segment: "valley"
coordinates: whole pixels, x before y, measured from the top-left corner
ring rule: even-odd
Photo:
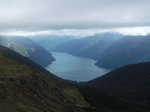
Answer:
[[[76,81],[86,81],[91,80],[95,78],[103,75],[109,72],[109,70],[107,69],[103,69],[105,68],[98,67],[95,65],[96,61],[92,59],[88,58],[78,57],[80,56],[74,56],[67,53],[59,52],[51,52],[52,56],[56,59],[55,60],[53,63],[46,67],[47,70],[55,74],[59,77],[63,78],[64,79]]]
[[[64,80],[47,71],[46,70],[29,59],[7,48],[0,46],[0,72],[1,70],[0,77],[0,110],[3,112],[149,112],[150,110],[149,105],[145,105],[145,103],[141,102],[137,103],[127,99],[123,97],[123,98],[110,94],[112,92],[105,93],[100,89],[98,90],[93,87],[93,84],[87,82],[83,84],[69,82],[71,81]],[[147,70],[146,73],[150,71],[147,69],[143,69],[144,66],[149,68],[149,64],[144,63],[142,68],[140,64],[139,71]],[[133,69],[138,67],[136,65],[131,68],[125,68],[132,73]],[[136,89],[133,85],[132,89]],[[139,82],[139,87],[142,86]],[[146,83],[145,86],[149,86]],[[142,89],[141,87],[137,89]],[[142,94],[145,95],[145,93]],[[131,86],[126,86],[129,87]]]
[[[46,49],[47,49],[51,52],[61,52],[68,53],[74,56],[77,56],[85,58],[90,58],[96,60],[96,65],[99,67],[105,68],[107,69],[114,70],[121,67],[125,66],[129,64],[134,64],[142,62],[150,61],[149,45],[150,43],[150,35],[138,36],[127,36],[117,33],[104,33],[97,35],[89,37],[79,38],[73,37],[69,37],[69,39],[59,37],[57,38],[61,38],[61,43],[60,40],[58,45],[57,39],[54,39],[50,37],[52,39],[45,38],[44,42],[48,42],[54,46],[52,47],[51,48],[48,44],[38,43]],[[53,43],[52,42],[55,40],[55,42]]]
[[[150,0],[11,0],[0,0],[0,112],[150,112],[150,12]]]
[[[1,85],[0,97],[3,101],[0,102],[4,107],[0,106],[0,109],[8,112],[12,109],[12,112],[34,112],[35,109],[38,112],[60,112],[111,112],[150,112],[149,99],[149,78],[150,66],[149,62],[145,63],[143,62],[149,60],[149,36],[140,36],[140,38],[135,36],[129,37],[123,37],[117,34],[104,34],[93,37],[88,37],[75,39],[73,36],[66,40],[64,36],[60,42],[58,38],[56,39],[43,38],[41,43],[38,43],[42,40],[19,37],[11,38],[1,38],[0,57],[1,58],[0,62],[2,66],[0,66],[1,73],[0,74],[0,81],[4,84]],[[5,108],[5,105],[10,105],[10,101],[14,101],[17,98],[16,102],[11,109]]]

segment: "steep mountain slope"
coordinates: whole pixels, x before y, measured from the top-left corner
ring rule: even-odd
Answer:
[[[0,37],[0,45],[2,45],[11,49],[12,49],[17,52],[24,56],[28,57],[32,60],[38,64],[42,65],[44,67],[48,65],[54,61],[54,59],[50,53],[39,45],[35,43],[31,40],[27,38],[19,37]]]
[[[79,56],[91,58],[97,60],[97,61],[96,65],[109,69],[116,69],[123,66],[130,64],[134,64],[136,63],[150,61],[150,49],[149,51],[150,40],[149,35],[145,36],[125,36],[120,34],[114,33],[106,33],[102,34],[96,35],[92,37],[88,37],[76,39],[71,40],[58,45],[59,46],[56,46],[54,50],[56,51],[70,53],[70,54]]]
[[[2,47],[0,47],[0,100],[0,111],[5,112],[71,112],[82,111],[84,112],[84,107],[89,109],[89,105],[84,99],[76,87],[58,78],[50,73],[46,71],[42,68],[26,58],[21,56],[14,52],[9,50],[9,49]],[[81,108],[79,107],[82,106]]]
[[[149,107],[139,104],[133,104],[117,98],[103,94],[101,94],[94,89],[95,88],[90,88],[86,86],[77,86],[59,78],[48,72],[40,66],[34,63],[30,60],[25,57],[22,56],[15,52],[8,49],[9,48],[0,47],[0,111],[5,112],[101,112],[138,112],[149,112]]]
[[[96,43],[95,43],[90,46],[89,46],[78,53],[79,57],[80,56],[91,58],[96,60],[102,57],[106,50],[111,46],[122,37],[122,35],[114,33],[106,33],[108,34],[103,34],[92,37],[94,41],[95,38],[97,38],[96,41]],[[92,43],[92,40],[91,41]]]
[[[103,76],[88,82],[89,84],[90,85],[95,87],[100,91],[108,93],[113,95],[118,96],[131,100],[140,102],[144,102],[146,104],[150,105],[150,63],[148,62],[146,63],[141,63],[137,64],[129,65],[125,67],[120,68],[109,73]]]
[[[150,61],[150,50],[149,48],[150,44],[150,40],[149,35],[147,36],[127,36],[123,38],[121,38],[108,48],[103,54],[104,55],[100,57],[98,62],[97,63],[98,66],[102,66],[106,68],[116,69],[117,68],[130,64],[134,64],[136,63]]]
[[[113,95],[103,92],[101,92],[92,87],[88,86],[79,86],[79,89],[82,94],[86,100],[87,101],[95,108],[96,112],[148,112],[150,111],[149,104],[148,106],[143,103],[134,102],[123,98],[119,98],[117,95],[117,97]],[[89,112],[91,112],[90,110]]]
[[[38,36],[35,38],[31,38],[32,40],[40,45],[49,51],[54,51],[52,50],[56,48],[55,47],[61,44],[71,40],[73,39],[73,37],[65,36],[41,36],[43,37]]]
[[[73,39],[69,41],[65,42],[61,44],[60,44],[54,48],[54,51],[63,52],[69,53],[74,55],[78,55],[80,52],[81,51],[86,48],[96,43],[98,41],[95,39],[87,37],[87,39],[83,38],[77,39]]]
[[[99,58],[105,50],[106,49],[112,44],[120,38],[121,36],[120,34],[112,33],[107,33],[105,34],[97,35],[90,37],[80,38],[71,40],[64,43],[60,44],[57,46],[56,46],[54,50],[57,51],[61,52],[65,52],[75,55],[85,57],[96,59],[100,59]]]

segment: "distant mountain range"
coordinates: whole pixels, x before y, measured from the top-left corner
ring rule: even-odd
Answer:
[[[71,40],[73,39],[73,37],[65,36],[46,36],[40,37],[42,36],[38,36],[35,38],[30,38],[39,45],[43,46],[43,47],[49,51],[53,51],[51,50],[55,49],[55,47],[61,44]]]
[[[150,40],[149,35],[145,36],[124,36],[120,34],[116,33],[106,33],[102,34],[96,35],[92,37],[78,38],[73,38],[70,40],[71,36],[69,39],[62,38],[63,41],[59,41],[57,44],[53,43],[52,39],[51,37],[51,44],[53,44],[53,47],[49,47],[48,45],[41,45],[46,48],[47,48],[51,51],[64,52],[69,53],[73,55],[91,58],[97,60],[97,61],[96,65],[109,69],[116,69],[129,64],[133,64],[141,62],[150,61],[150,49],[149,51]],[[45,41],[46,43],[46,39],[42,41]],[[54,47],[54,44],[55,45],[57,46]]]
[[[98,66],[102,66],[106,68],[111,68],[115,69],[129,64],[135,64],[137,63],[150,61],[150,48],[149,50],[150,42],[150,37],[149,35],[147,36],[128,36],[121,38],[117,41],[104,52],[103,56],[99,58],[97,64]]]
[[[11,37],[7,36],[9,37],[4,36],[6,37],[1,36],[0,39],[0,45],[7,47],[19,53],[24,56],[28,57],[32,60],[38,64],[39,64],[44,67],[52,63],[52,61],[54,61],[55,60],[50,53],[51,52],[49,52],[44,48],[39,45],[28,38],[20,37]]]
[[[92,37],[88,37],[76,39],[71,39],[73,40],[68,41],[57,46],[53,49],[52,50],[61,52],[65,52],[75,55],[80,56],[87,57],[95,59],[99,59],[101,55],[102,55],[104,51],[122,36],[120,34],[112,33],[108,33],[106,34],[96,35]]]

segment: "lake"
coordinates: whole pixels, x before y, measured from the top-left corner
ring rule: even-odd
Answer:
[[[76,81],[87,81],[95,78],[101,76],[106,73],[110,71],[109,70],[102,68],[97,67],[95,64],[96,61],[92,59],[86,58],[75,56],[69,55],[71,54],[56,52],[52,52],[51,54],[55,57],[56,61],[55,61],[50,65],[46,67],[47,70],[64,79]]]

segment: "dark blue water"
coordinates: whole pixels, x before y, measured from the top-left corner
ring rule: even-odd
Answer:
[[[87,81],[95,78],[101,76],[106,73],[110,71],[103,68],[100,68],[96,66],[95,65],[95,60],[90,59],[88,58],[84,58],[76,56],[73,56],[69,54],[65,53],[56,52],[52,52],[52,55],[55,57],[56,61],[54,62],[46,68],[48,70],[58,76],[64,79],[72,80],[77,81]]]

